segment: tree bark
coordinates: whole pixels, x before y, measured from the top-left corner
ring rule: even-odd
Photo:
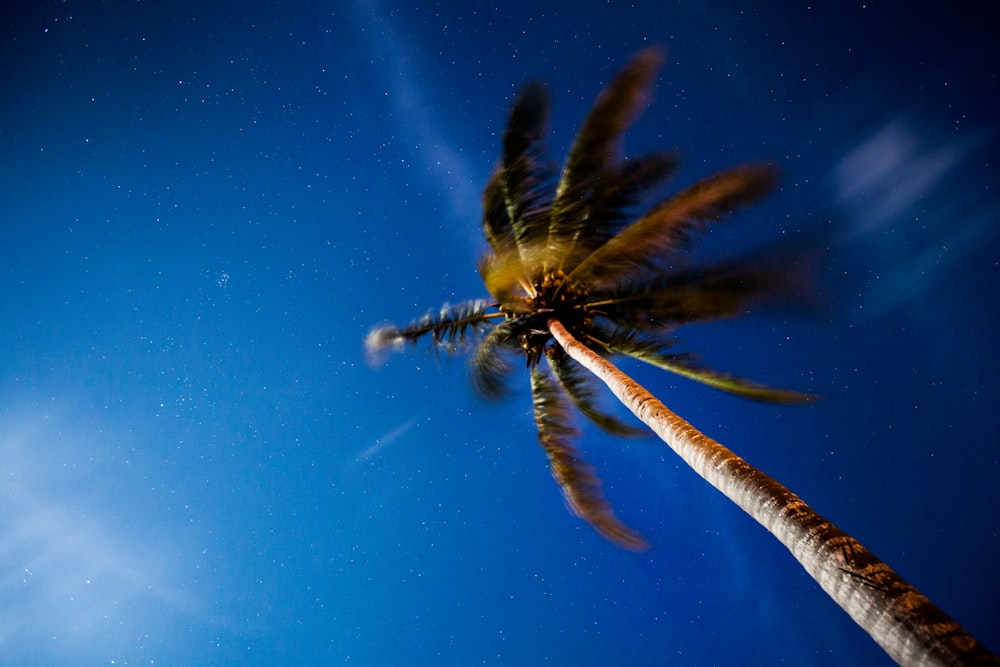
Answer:
[[[689,424],[622,371],[575,339],[557,319],[547,323],[554,338],[571,357],[601,379],[623,404],[670,446],[688,465],[773,534],[820,585],[898,664],[909,666],[952,665],[1000,665],[1000,659],[861,544],[815,512],[795,494]]]

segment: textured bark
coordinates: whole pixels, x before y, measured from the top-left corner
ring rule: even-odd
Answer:
[[[548,321],[551,334],[570,356],[602,380],[615,395],[702,477],[748,513],[782,542],[822,588],[899,664],[909,666],[952,665],[999,665],[1000,659],[861,544],[824,519],[787,488],[747,463],[733,452],[695,429],[622,371],[575,339],[557,319]]]

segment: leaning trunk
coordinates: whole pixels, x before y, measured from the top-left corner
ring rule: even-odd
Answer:
[[[815,512],[795,494],[686,422],[621,370],[576,340],[558,320],[549,320],[549,331],[568,354],[606,383],[615,395],[700,475],[776,536],[819,584],[900,665],[969,665],[1000,664],[1000,659],[852,537]]]

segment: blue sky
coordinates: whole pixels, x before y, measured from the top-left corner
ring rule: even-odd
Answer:
[[[717,369],[824,396],[811,407],[759,406],[626,362],[625,367],[681,415],[779,480],[867,546],[995,650],[1000,649],[997,504],[999,364],[991,349],[998,319],[997,52],[978,4],[900,11],[891,3],[745,6],[738,3],[536,3],[528,8],[445,2],[421,7],[360,1],[337,3],[19,3],[3,10],[0,85],[0,280],[0,664],[716,664],[891,664],[882,653],[765,532],[653,440],[617,441],[586,429],[580,447],[601,475],[619,516],[646,535],[653,549],[638,555],[616,549],[567,512],[535,440],[526,385],[504,404],[483,404],[471,395],[462,361],[414,351],[371,367],[361,345],[370,327],[484,294],[478,278],[480,191],[497,157],[507,107],[524,81],[546,79],[553,101],[551,149],[560,158],[598,91],[634,51],[653,43],[665,45],[669,59],[648,109],[627,136],[630,153],[677,148],[684,158],[677,186],[740,162],[772,158],[784,173],[777,193],[708,234],[698,252],[725,257],[775,240],[820,242],[815,279],[820,306],[805,313],[776,310],[678,332],[683,346]]]

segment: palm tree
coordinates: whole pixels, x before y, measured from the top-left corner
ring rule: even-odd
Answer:
[[[573,446],[572,407],[609,434],[636,435],[639,430],[597,407],[594,378],[602,380],[627,407],[702,476],[776,536],[819,584],[900,664],[1000,664],[1000,660],[860,544],[813,511],[793,493],[687,423],[607,359],[622,354],[735,394],[764,401],[791,403],[813,400],[811,395],[764,386],[709,369],[688,355],[672,351],[673,333],[680,325],[737,315],[752,302],[787,287],[783,274],[739,260],[690,267],[680,255],[698,231],[767,193],[777,179],[773,166],[755,163],[720,172],[678,192],[627,224],[644,193],[670,176],[678,161],[672,153],[660,153],[624,160],[620,139],[643,105],[663,58],[656,48],[640,52],[604,90],[583,123],[560,172],[546,158],[543,143],[548,117],[548,98],[541,84],[527,85],[511,108],[501,159],[484,190],[482,226],[489,248],[478,267],[490,297],[446,307],[405,327],[386,325],[372,330],[365,342],[370,353],[399,348],[429,336],[433,347],[453,352],[475,342],[469,371],[474,388],[487,399],[505,395],[515,356],[523,356],[528,369],[538,438],[570,509],[606,538],[627,549],[644,550],[646,541],[614,515],[595,473]]]

